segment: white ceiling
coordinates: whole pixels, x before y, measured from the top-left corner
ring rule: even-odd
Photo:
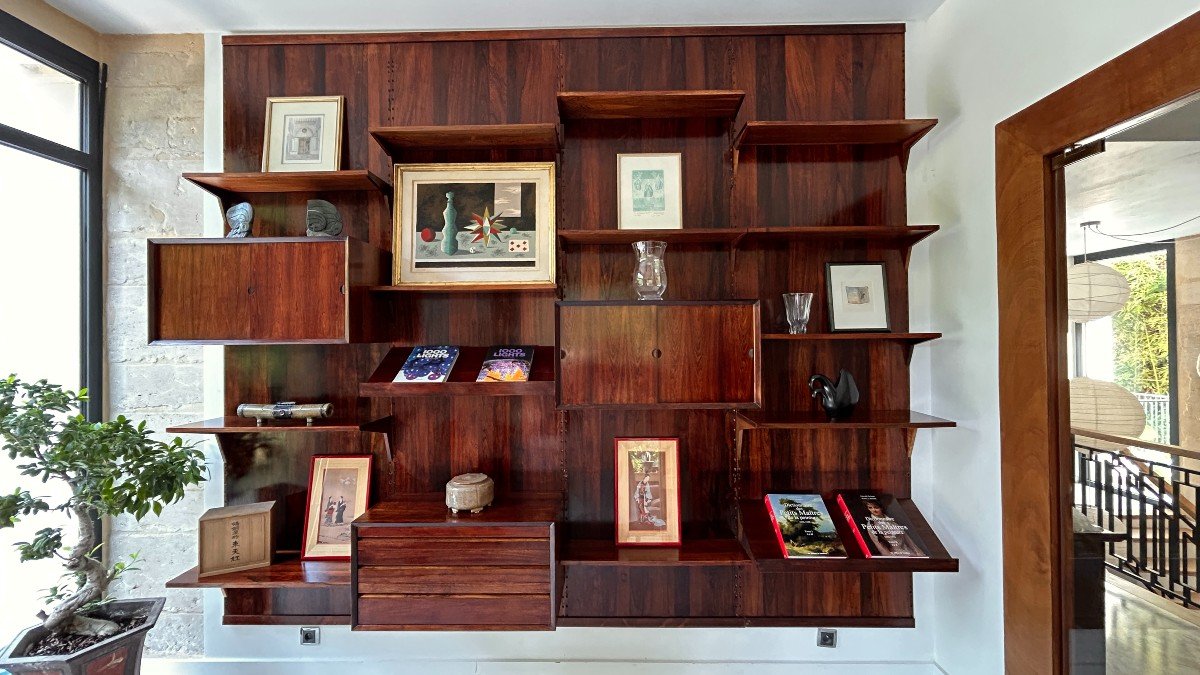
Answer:
[[[899,22],[923,20],[942,4],[941,0],[470,0],[46,0],[50,4],[102,33],[285,32],[393,31],[408,30],[482,30],[508,28],[785,24],[798,23]]]

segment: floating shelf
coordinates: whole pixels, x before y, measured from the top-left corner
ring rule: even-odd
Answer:
[[[406,150],[506,149],[556,149],[561,145],[557,125],[553,123],[530,123],[523,124],[461,125],[376,127],[370,130],[371,134],[390,156],[394,157]]]
[[[731,244],[745,235],[745,230],[730,228],[688,228],[664,230],[618,229],[572,230],[558,230],[557,234],[561,242],[582,245],[628,245],[638,241],[649,240],[665,241],[669,244]]]
[[[891,120],[805,121],[751,121],[746,123],[739,132],[734,143],[735,147],[766,145],[882,145],[887,144],[910,147],[930,131],[937,123],[937,119],[895,119]]]
[[[432,285],[413,287],[405,287],[390,285],[379,285],[366,287],[367,291],[373,293],[448,293],[452,294],[467,293],[533,292],[557,291],[557,284],[550,282],[540,282],[538,283],[477,284]]]
[[[525,382],[475,382],[489,347],[461,347],[459,356],[446,382],[436,383],[393,382],[414,346],[391,348],[369,380],[359,385],[359,395],[365,397],[487,396],[553,396],[555,392],[554,381],[555,354],[553,346],[536,346],[529,381]]]
[[[790,559],[784,558],[763,500],[746,499],[739,502],[739,510],[742,540],[759,570],[765,572],[850,572],[873,573],[896,572],[958,572],[960,562],[949,554],[911,499],[896,499],[911,521],[914,530],[928,549],[929,558],[866,558],[858,547],[849,523],[845,519],[835,503],[826,499],[826,504],[847,552],[847,558],[826,558]]]
[[[560,564],[570,566],[656,567],[661,566],[677,567],[738,565],[747,563],[750,559],[737,539],[730,537],[684,540],[682,547],[617,547],[613,540],[583,539],[567,539],[559,558]]]
[[[557,234],[561,242],[583,245],[625,245],[647,239],[679,244],[716,244],[736,247],[745,244],[764,241],[842,242],[849,240],[861,240],[907,249],[940,230],[938,225],[917,225],[896,227],[874,226],[783,227],[737,228],[689,228],[673,230],[632,230],[610,229],[582,230],[559,230]]]
[[[956,427],[956,422],[913,411],[858,411],[845,420],[831,421],[820,411],[779,413],[759,411],[736,411],[735,416],[736,428],[744,430],[767,429],[796,429],[819,430],[842,429],[915,429]]]
[[[811,333],[799,334],[777,333],[765,333],[761,336],[763,341],[809,342],[819,342],[832,341],[836,342],[851,341],[890,341],[917,344],[940,338],[943,334],[930,332],[924,333],[855,332],[844,332],[842,333]]]
[[[302,421],[286,420],[271,420],[259,426],[254,419],[232,416],[182,424],[169,427],[164,431],[168,433],[191,434],[254,433],[306,433],[371,431],[381,420],[363,424],[347,420],[327,419],[316,419],[311,426]]]
[[[560,116],[564,119],[636,119],[659,118],[731,118],[736,116],[746,92],[731,90],[663,90],[659,91],[570,91],[557,93]]]
[[[378,191],[389,197],[392,189],[389,182],[367,170],[342,170],[344,171],[290,172],[204,173],[183,173],[184,178],[215,195],[224,202],[243,195],[258,194],[313,192],[331,192]]]
[[[198,568],[193,568],[167,582],[166,588],[275,589],[280,588],[351,587],[350,562],[317,561],[305,562],[293,557],[265,567],[205,577],[198,577]]]

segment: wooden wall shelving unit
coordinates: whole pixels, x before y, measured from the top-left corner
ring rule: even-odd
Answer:
[[[265,570],[200,580],[185,572],[172,586],[225,588],[225,623],[352,623],[357,629],[550,628],[557,626],[912,626],[912,572],[955,572],[957,564],[910,500],[909,452],[918,429],[953,426],[950,421],[910,411],[908,364],[914,346],[940,335],[909,330],[907,274],[911,248],[938,230],[936,225],[907,226],[904,156],[934,121],[904,119],[903,26],[685,30],[631,38],[619,31],[510,34],[481,48],[488,36],[471,34],[449,41],[410,35],[361,43],[317,36],[263,47],[270,37],[225,38],[225,167],[234,173],[189,177],[224,200],[252,196],[258,237],[301,235],[305,200],[319,194],[342,209],[348,236],[384,253],[393,247],[389,199],[379,199],[394,162],[557,161],[558,280],[543,287],[395,289],[385,279],[347,284],[363,301],[349,315],[379,341],[283,345],[267,339],[228,347],[225,358],[226,416],[241,402],[285,400],[333,402],[338,417],[319,433],[288,427],[251,428],[229,417],[172,428],[179,433],[216,433],[226,462],[228,504],[277,499],[285,505],[280,561]],[[784,561],[764,535],[763,493],[795,490],[830,495],[839,489],[872,489],[898,496],[934,549],[929,560]],[[614,546],[613,442],[615,436],[680,437],[682,548],[634,551]],[[261,164],[262,99],[315,92],[346,95],[345,163],[366,169],[310,178],[250,173]],[[329,452],[375,454],[373,507],[354,527],[356,561],[313,567],[296,561],[310,457]],[[683,230],[646,232],[616,230],[616,154],[679,151],[684,164]],[[843,335],[829,332],[823,266],[828,261],[885,261],[893,332]],[[630,301],[631,242],[648,237],[669,241],[667,303],[641,304]],[[438,386],[391,383],[407,350],[417,343],[467,346],[450,382]],[[854,372],[863,396],[862,410],[845,422],[829,423],[815,412],[806,384],[810,374]],[[538,344],[533,381],[506,386],[472,382],[485,345]],[[452,474],[482,470],[497,481],[496,506],[479,515],[448,516],[438,494]],[[779,294],[800,289],[815,292],[810,335],[784,335]],[[465,559],[462,543],[480,538],[497,544]],[[313,261],[300,251],[289,262],[302,269]],[[228,311],[210,302],[200,314]]]

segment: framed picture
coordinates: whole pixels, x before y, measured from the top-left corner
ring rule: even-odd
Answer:
[[[654,154],[618,154],[618,229],[682,229],[682,202],[681,153],[658,153]]]
[[[679,438],[615,438],[615,498],[616,544],[622,546],[681,546],[681,530],[678,459]]]
[[[351,547],[350,534],[350,523],[366,511],[369,497],[372,455],[315,455],[312,460],[309,482],[308,499],[302,548],[302,560],[349,560]]]
[[[510,286],[555,283],[555,164],[551,162],[529,163],[395,165],[393,284],[407,288],[487,285]]]
[[[267,104],[262,171],[267,172],[334,171],[341,168],[341,147],[344,96],[311,96],[313,97],[268,98]]]
[[[890,331],[885,265],[881,262],[860,263],[826,263],[826,281],[829,303],[831,332]]]

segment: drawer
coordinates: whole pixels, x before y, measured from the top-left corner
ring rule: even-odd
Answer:
[[[469,566],[484,563],[490,566],[516,566],[537,565],[547,567],[551,564],[550,538],[498,538],[483,536],[466,540],[462,538],[362,538],[357,541],[357,564],[361,566],[393,565],[406,566]]]
[[[551,572],[549,566],[529,567],[500,567],[488,565],[482,566],[376,566],[360,567],[357,571],[357,592],[364,595],[387,594],[406,594],[429,595],[435,594],[530,595],[545,594],[551,592]]]
[[[356,629],[397,629],[401,628],[511,630],[553,629],[553,608],[550,594],[531,595],[465,594],[431,595],[405,594],[368,594],[359,596]]]

